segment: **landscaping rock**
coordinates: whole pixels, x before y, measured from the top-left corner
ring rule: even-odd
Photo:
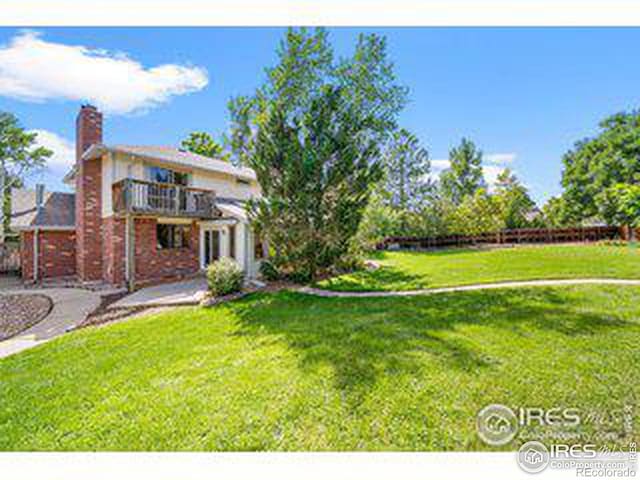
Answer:
[[[8,295],[0,295],[0,340],[10,338],[36,324],[46,317],[51,310],[52,306],[52,302],[50,298],[41,294],[10,294]]]

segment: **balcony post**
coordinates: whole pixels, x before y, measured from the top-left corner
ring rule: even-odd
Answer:
[[[124,204],[125,210],[127,213],[131,211],[132,203],[132,198],[131,200],[132,192],[132,186],[131,181],[130,179],[126,179],[123,186]]]

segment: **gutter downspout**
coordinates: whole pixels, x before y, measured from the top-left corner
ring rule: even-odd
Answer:
[[[129,218],[128,214],[125,218],[125,239],[124,237],[125,245],[125,283],[129,286],[130,275],[129,252]]]
[[[34,232],[34,244],[33,248],[34,256],[33,274],[34,282],[37,282],[39,277],[38,266],[39,268],[39,250],[38,245],[39,227],[35,225]],[[43,208],[44,203],[45,185],[43,184],[37,184],[36,187],[35,202],[36,200],[36,220],[37,220]]]
[[[35,227],[34,231],[33,246],[33,278],[34,282],[38,282],[39,252],[38,245],[39,227]]]
[[[135,266],[134,243],[135,239],[134,236],[133,221],[130,214],[125,217],[125,279],[128,290],[132,291],[135,283]]]

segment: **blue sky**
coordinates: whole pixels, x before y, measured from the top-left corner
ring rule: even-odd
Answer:
[[[444,167],[449,149],[464,136],[472,139],[487,155],[486,173],[490,177],[506,164],[515,170],[539,202],[560,191],[561,156],[576,140],[596,133],[598,121],[608,114],[634,108],[638,105],[640,69],[635,53],[640,41],[640,29],[578,28],[574,29],[526,28],[330,28],[331,38],[339,54],[349,54],[358,33],[375,31],[388,37],[390,55],[395,63],[399,79],[410,88],[411,102],[401,116],[401,124],[418,135],[428,149],[436,169]],[[30,180],[46,182],[50,188],[61,188],[60,178],[73,158],[70,150],[74,137],[74,119],[81,101],[88,100],[106,109],[105,136],[106,143],[176,145],[192,130],[206,130],[220,135],[227,127],[226,101],[232,96],[252,92],[262,81],[265,67],[275,62],[275,50],[284,29],[274,28],[40,28],[26,33],[21,29],[0,28],[0,109],[15,113],[26,128],[40,131],[43,141],[57,150],[50,170]]]

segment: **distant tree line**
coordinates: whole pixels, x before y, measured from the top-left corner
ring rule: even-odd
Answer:
[[[449,154],[449,167],[441,172],[439,177],[432,175],[430,162],[426,149],[420,145],[413,135],[403,129],[393,137],[386,151],[384,167],[384,180],[378,185],[366,210],[357,237],[357,244],[368,249],[388,236],[437,236],[451,234],[473,234],[496,231],[507,228],[521,228],[541,225],[541,219],[527,190],[511,169],[505,168],[498,176],[494,186],[490,189],[483,175],[483,154],[470,139],[463,138],[458,146],[452,148]]]
[[[563,156],[562,194],[549,200],[543,207],[544,218],[553,226],[569,226],[598,223],[603,223],[640,228],[640,111],[635,110],[630,112],[621,112],[608,117],[599,124],[600,130],[596,136],[579,141]]]

